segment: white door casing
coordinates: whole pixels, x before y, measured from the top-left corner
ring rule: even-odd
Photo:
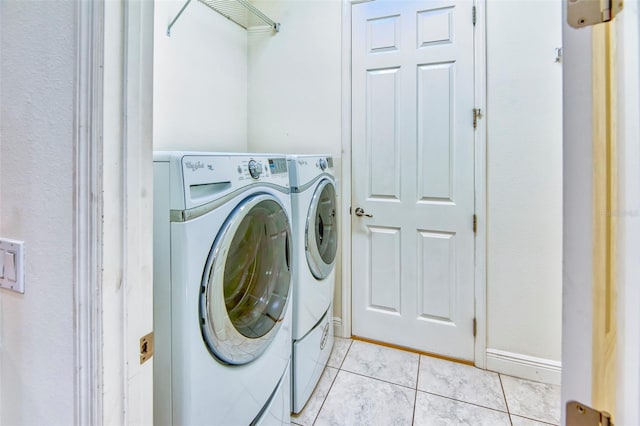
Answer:
[[[143,363],[140,358],[140,338],[153,330],[152,300],[153,296],[153,178],[152,167],[153,55],[153,32],[154,2],[147,0],[142,1],[101,2],[99,7],[104,8],[104,19],[97,27],[104,38],[103,64],[95,63],[104,72],[103,89],[103,103],[97,106],[103,117],[101,155],[95,168],[96,178],[101,181],[102,192],[91,196],[99,198],[102,205],[102,217],[96,217],[102,224],[103,233],[96,249],[102,257],[101,280],[99,291],[93,294],[98,300],[101,329],[94,330],[96,349],[101,356],[100,374],[93,383],[100,394],[100,410],[93,416],[99,420],[89,423],[134,425],[153,424],[153,358]]]
[[[379,0],[352,6],[352,205],[354,210],[359,207],[372,217],[352,215],[352,332],[356,336],[466,360],[474,360],[474,236],[472,224],[474,209],[474,133],[472,115],[474,104],[474,35],[471,2],[435,1],[407,2]]]

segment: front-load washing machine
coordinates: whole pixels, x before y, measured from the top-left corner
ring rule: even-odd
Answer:
[[[338,244],[337,209],[336,191],[332,157],[325,155],[288,155],[291,188],[293,235],[293,275],[294,279],[292,381],[292,412],[300,413],[315,387],[329,358],[334,340],[334,332],[332,324],[332,306],[335,277],[335,262]]]
[[[290,378],[292,295],[290,204],[287,161],[283,156],[260,154],[240,154],[155,152],[154,160],[154,423],[160,425],[278,425],[290,423]]]

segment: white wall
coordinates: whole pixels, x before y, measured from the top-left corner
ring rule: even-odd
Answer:
[[[341,87],[342,65],[342,39],[341,28],[342,12],[340,0],[290,0],[280,1],[258,0],[253,3],[272,19],[281,23],[280,32],[276,34],[254,31],[249,31],[249,59],[248,82],[249,97],[248,144],[249,151],[297,154],[325,153],[333,156],[337,178],[341,180],[342,121],[342,91]],[[342,308],[341,301],[342,254],[339,248],[336,265],[336,282],[334,302],[334,315],[340,317]],[[348,202],[338,194],[339,202]]]
[[[65,1],[32,2],[2,1],[0,7],[0,90],[2,97],[0,110],[0,236],[26,241],[25,274],[26,290],[24,296],[0,289],[0,390],[0,425],[29,424],[69,425],[74,423],[74,406],[73,241],[73,157],[74,81],[76,61],[76,11],[74,3]]]
[[[280,33],[270,37],[260,32],[251,33],[249,40],[249,142],[250,150],[292,153],[327,153],[340,158],[341,150],[341,5],[340,0],[308,1],[261,1],[253,3],[273,19],[281,22]]]
[[[561,3],[557,1],[490,1],[487,5],[487,222],[487,307],[488,325],[487,344],[488,350],[487,367],[511,374],[528,374],[531,378],[559,382],[559,364],[561,353],[562,161],[562,65],[555,62],[555,48],[561,47]],[[523,370],[522,362],[540,363],[543,371],[532,374]],[[545,364],[554,372],[543,368]]]
[[[181,1],[157,1],[155,5],[154,72],[154,150],[188,150],[245,152],[247,148],[247,32],[243,29],[201,3],[193,0],[172,28],[170,38],[166,33],[168,25],[185,2]]]

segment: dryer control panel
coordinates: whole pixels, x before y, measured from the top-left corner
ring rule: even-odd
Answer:
[[[334,176],[334,165],[333,158],[328,155],[288,155],[290,180],[293,186],[300,187],[316,179],[318,175],[326,174]]]

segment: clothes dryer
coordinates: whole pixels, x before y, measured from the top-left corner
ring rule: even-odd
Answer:
[[[335,278],[335,261],[338,247],[337,202],[335,181],[332,157],[327,155],[289,155],[288,159],[290,176],[293,219],[293,279],[294,287],[293,312],[292,397],[292,408],[295,413],[301,412],[317,383],[328,360],[334,341],[334,332],[332,324],[332,306]]]
[[[290,415],[291,297],[291,246],[289,181],[286,157],[273,155],[167,152],[155,152],[154,160],[154,423],[164,425],[222,425],[289,424]]]

